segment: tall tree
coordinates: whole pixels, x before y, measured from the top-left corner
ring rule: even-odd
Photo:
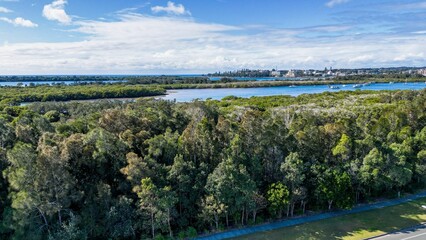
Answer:
[[[270,185],[267,192],[267,199],[270,205],[270,209],[273,213],[277,215],[278,218],[282,218],[282,213],[285,207],[288,206],[290,199],[290,193],[288,189],[283,183],[279,182]]]
[[[302,185],[305,178],[305,167],[303,162],[300,158],[298,153],[290,153],[285,159],[281,166],[281,170],[284,176],[284,182],[289,186],[290,196],[290,215],[293,216],[294,211],[294,207],[296,203],[301,198],[305,198],[304,194],[301,194],[303,190],[302,191],[303,186]]]
[[[209,175],[206,187],[207,193],[217,198],[220,204],[224,204],[226,210],[225,214],[227,227],[229,224],[228,216],[234,216],[235,219],[238,212],[241,212],[241,224],[244,225],[244,217],[247,212],[248,206],[253,200],[251,196],[256,190],[255,183],[251,179],[244,165],[236,165],[232,159],[227,159],[220,163],[214,171]],[[237,222],[236,218],[234,222]]]
[[[138,188],[134,190],[137,194],[139,199],[139,208],[144,211],[147,211],[149,215],[150,219],[151,231],[152,238],[155,238],[155,232],[158,227],[158,225],[156,219],[156,214],[159,210],[159,198],[158,189],[154,184],[150,178],[145,178],[141,180],[141,184]]]

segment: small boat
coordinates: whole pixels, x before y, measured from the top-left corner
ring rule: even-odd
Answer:
[[[394,84],[394,82],[389,82],[389,84]]]
[[[340,87],[338,86],[329,86],[330,89],[340,89]]]
[[[344,85],[341,87],[346,87],[348,85]]]
[[[295,86],[297,85],[291,85],[288,87],[293,88],[297,87]]]
[[[360,84],[355,84],[357,85],[353,85],[353,88],[360,88],[364,87]]]

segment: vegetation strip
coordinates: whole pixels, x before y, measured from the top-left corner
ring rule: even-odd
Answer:
[[[35,102],[58,101],[83,100],[93,99],[116,98],[131,98],[163,95],[167,93],[163,88],[151,86],[140,86],[113,84],[101,84],[97,85],[86,85],[64,86],[47,86],[25,87],[4,87],[0,88],[0,104],[15,104],[25,102]]]
[[[426,191],[420,193],[408,196],[403,198],[391,200],[358,206],[350,210],[337,211],[333,212],[317,214],[311,216],[301,217],[281,221],[273,223],[233,230],[224,232],[202,237],[195,238],[201,240],[218,240],[222,239],[235,238],[241,236],[262,232],[274,230],[293,226],[332,218],[345,215],[359,213],[372,210],[398,205],[404,203],[410,202],[414,200],[426,197]]]

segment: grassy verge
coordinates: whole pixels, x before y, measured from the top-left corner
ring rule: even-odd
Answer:
[[[357,239],[363,239],[380,235],[416,225],[426,221],[426,210],[421,207],[426,204],[426,197],[415,201],[395,206],[354,214],[329,219],[276,230],[243,236],[235,239],[267,240],[308,239],[346,239],[350,240]]]

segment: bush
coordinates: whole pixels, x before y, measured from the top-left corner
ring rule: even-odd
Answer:
[[[54,122],[58,122],[60,119],[60,113],[58,111],[54,110],[50,111],[48,111],[44,116],[49,120],[47,121]]]
[[[157,240],[167,240],[165,239],[167,238],[162,235],[157,235],[157,237],[156,235],[154,239]]]
[[[195,238],[198,234],[197,235],[197,231],[196,229],[192,227],[188,227],[188,229],[186,231],[186,236],[189,238]]]
[[[186,237],[186,232],[184,231],[180,231],[177,236],[178,239],[185,239]]]

